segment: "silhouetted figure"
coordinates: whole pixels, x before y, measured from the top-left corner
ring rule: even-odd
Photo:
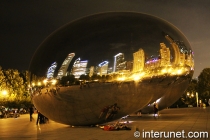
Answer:
[[[32,116],[34,112],[34,110],[32,106],[29,108],[30,120],[31,122],[33,120],[33,116]]]
[[[49,123],[49,119],[42,114],[38,111],[37,110],[38,113],[36,125],[41,124],[43,124],[47,122]]]
[[[158,111],[157,106],[156,108],[156,103],[154,103],[154,109],[153,107],[154,111],[154,117],[155,117]]]
[[[80,89],[84,88],[83,87],[83,83],[81,81],[80,83]]]
[[[37,110],[38,113],[36,125],[41,124],[45,123],[44,122],[44,116]]]
[[[159,110],[158,103],[156,103],[157,113],[156,111],[157,116],[161,116],[159,114]]]
[[[115,107],[109,107],[109,108],[107,112],[107,116],[106,114],[105,120],[107,120],[110,116],[112,112],[112,109]]]
[[[105,118],[105,120],[110,119],[111,119],[117,114],[120,109],[117,105],[117,103],[113,104],[115,105],[110,106],[107,112],[107,114]]]
[[[109,108],[109,106],[105,106],[101,111],[100,116],[99,114],[99,118],[103,117],[104,115],[105,114],[106,114]]]

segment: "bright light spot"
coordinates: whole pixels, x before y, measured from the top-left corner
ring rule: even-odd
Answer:
[[[182,70],[180,68],[178,71],[177,69],[177,74],[181,74],[182,72]]]
[[[166,69],[161,69],[163,70],[160,72],[165,73],[168,71]]]
[[[47,83],[47,79],[44,79],[43,82],[45,85]]]
[[[144,77],[145,73],[146,72],[140,72],[142,73],[134,74],[130,77],[135,81],[138,81]]]
[[[156,100],[156,104],[157,103],[162,99],[160,98]]]
[[[169,67],[168,72],[171,72],[173,70],[170,68]]]
[[[54,85],[58,82],[54,79],[51,81],[53,85]]]
[[[141,77],[136,77],[138,76],[134,77],[134,81],[138,81],[140,78]]]
[[[5,90],[3,90],[2,93],[2,95],[5,95],[3,96],[7,95],[7,91]]]
[[[41,84],[41,82],[36,83],[38,84],[39,87]]]
[[[123,81],[125,80],[125,77],[121,77],[116,80]]]

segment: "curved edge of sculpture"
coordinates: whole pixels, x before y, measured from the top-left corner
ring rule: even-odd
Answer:
[[[43,79],[44,86],[31,86],[30,93],[35,107],[45,116],[57,122],[72,125],[93,125],[103,123],[117,119],[142,109],[142,113],[147,112],[151,112],[151,106],[146,106],[160,98],[158,105],[160,110],[169,106],[175,102],[184,92],[192,77],[194,69],[194,64],[193,53],[187,40],[181,32],[172,25],[155,17],[143,14],[137,13],[133,16],[131,12],[128,13],[124,12],[115,13],[104,13],[104,18],[99,15],[94,15],[77,20],[61,28],[49,36],[40,46],[31,62],[32,77],[37,78],[33,74],[38,74],[47,71],[47,78]],[[112,46],[113,40],[108,37],[116,27],[120,26],[115,32],[129,33],[126,25],[133,24],[129,26],[133,32],[137,25],[129,22],[130,20],[135,21],[140,18],[138,24],[144,25],[146,29],[149,28],[148,34],[144,27],[138,26],[142,31],[135,32],[140,37],[146,35],[145,40],[141,41],[137,40],[136,47],[132,44],[128,47],[117,42],[128,38],[117,37],[114,41],[118,46]],[[59,86],[56,82],[69,73],[73,75],[79,84],[68,86]],[[89,62],[87,56],[91,57],[88,52],[88,49],[98,50],[99,52],[89,53],[91,54],[98,53],[97,58],[104,61],[95,67],[98,69],[93,69],[96,57],[90,58],[91,65],[86,73]],[[106,47],[98,49],[97,46],[92,48],[91,44],[89,40],[98,42],[97,36],[100,36],[103,43],[107,43]],[[112,71],[108,73],[108,61],[105,62],[101,52],[112,61],[113,65]],[[153,19],[155,22],[151,28],[145,24],[141,23],[149,16],[147,22],[152,23]],[[110,28],[104,29],[104,22],[111,22]],[[87,45],[85,49],[80,49],[77,45],[83,45]],[[91,29],[86,26],[86,24],[95,29],[90,34]],[[75,31],[80,33],[76,36],[80,38],[75,40]],[[124,15],[126,18],[126,24],[123,23]],[[182,39],[185,41],[172,39],[174,37],[177,39]],[[125,61],[125,57],[132,59]],[[114,52],[112,51],[117,48],[121,48]],[[100,27],[94,28],[96,25],[100,25]],[[80,59],[81,56],[87,60]],[[97,22],[97,16],[100,20]],[[137,46],[140,44],[146,46]],[[84,78],[88,76],[89,80]],[[122,26],[118,25],[123,22]],[[89,34],[93,35],[89,38]],[[72,66],[71,70],[67,70]],[[101,79],[97,79],[98,75]],[[150,39],[150,32],[152,36]],[[105,35],[102,34],[106,31]]]

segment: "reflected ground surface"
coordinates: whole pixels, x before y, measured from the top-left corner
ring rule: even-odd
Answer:
[[[30,89],[33,101],[36,107],[46,116],[51,119],[61,123],[73,125],[89,125],[102,123],[120,118],[141,109],[160,98],[162,99],[158,107],[161,109],[171,105],[182,95],[192,77],[194,68],[193,52],[185,36],[175,27],[169,23],[161,19],[146,14],[127,12],[112,12],[93,15],[79,19],[65,25],[50,35],[39,47],[35,53],[30,65],[30,71],[33,75],[46,77],[45,86],[41,88],[35,86]],[[80,78],[80,85],[74,85],[67,87],[61,87],[52,83],[56,80],[58,81],[61,77],[67,74]],[[56,63],[49,76],[49,67]],[[87,75],[89,79],[82,79],[79,75]],[[109,62],[102,66],[98,64],[105,61]],[[37,82],[35,76],[32,76],[32,80]]]

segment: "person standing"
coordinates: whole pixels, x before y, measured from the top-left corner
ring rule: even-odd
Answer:
[[[154,112],[154,116],[155,118],[158,111],[157,106],[156,108],[156,104],[155,102],[153,108]]]
[[[47,122],[45,121],[49,122],[49,119],[43,115],[40,111],[37,110],[38,114],[37,118],[36,125],[41,124],[43,124]]]
[[[30,120],[31,122],[33,120],[33,116],[32,116],[34,112],[34,110],[32,106],[29,108]]]
[[[160,115],[159,114],[159,110],[158,103],[156,103],[156,105],[157,113],[156,111],[158,118]]]
[[[42,114],[37,110],[38,116],[37,114],[37,118],[36,125],[40,124],[42,118]]]

